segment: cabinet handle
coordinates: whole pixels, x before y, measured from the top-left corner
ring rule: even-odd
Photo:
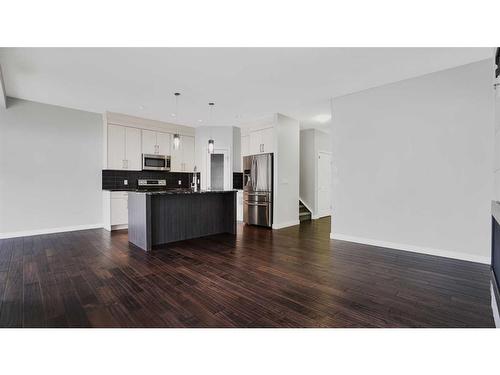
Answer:
[[[122,169],[126,169],[125,165],[125,161],[123,158],[122,163]]]

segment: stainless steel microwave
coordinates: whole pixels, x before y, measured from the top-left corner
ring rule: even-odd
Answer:
[[[153,154],[142,154],[142,170],[147,170],[166,171],[170,171],[170,156]]]

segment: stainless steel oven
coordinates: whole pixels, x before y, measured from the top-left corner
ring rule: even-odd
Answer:
[[[147,170],[166,171],[170,171],[170,156],[153,154],[142,154],[142,170]]]

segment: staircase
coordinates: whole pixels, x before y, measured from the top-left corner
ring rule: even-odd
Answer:
[[[311,219],[311,213],[303,203],[299,200],[299,221],[301,222],[306,221],[310,221]]]

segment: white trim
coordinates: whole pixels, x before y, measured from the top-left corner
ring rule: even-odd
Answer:
[[[12,238],[29,236],[54,233],[75,231],[91,229],[103,228],[103,223],[97,224],[92,224],[72,226],[52,228],[23,231],[12,232],[0,233],[0,239]]]
[[[119,224],[117,225],[112,225],[111,227],[111,231],[118,230],[128,229],[128,224]]]
[[[317,150],[316,154],[315,167],[315,200],[316,204],[315,205],[318,209],[314,214],[312,218],[317,219],[328,216],[331,216],[331,208],[329,212],[319,212],[319,162],[320,154],[326,154],[330,156],[331,160],[331,165],[333,165],[333,155],[331,151]],[[330,191],[331,207],[333,207],[333,200],[332,193],[333,189],[332,178],[332,171],[330,168]],[[314,138],[314,143],[316,140],[316,135]]]
[[[396,243],[365,238],[335,233],[336,234],[330,233],[330,239],[340,240],[345,241],[393,249],[418,253],[456,259],[486,264],[490,264],[490,258],[486,256],[471,255],[453,251],[438,249],[424,247],[412,245]]]
[[[299,201],[310,211],[312,216],[314,216],[314,211],[310,208],[308,204],[306,204],[304,200],[299,196]]]
[[[293,220],[295,221],[283,222],[285,223],[274,224],[272,225],[272,229],[281,229],[287,227],[298,225],[300,224],[300,221],[298,220]]]
[[[317,214],[319,215],[315,215],[314,219],[318,219],[330,216],[332,216],[332,213],[330,212],[325,212],[321,213]]]

